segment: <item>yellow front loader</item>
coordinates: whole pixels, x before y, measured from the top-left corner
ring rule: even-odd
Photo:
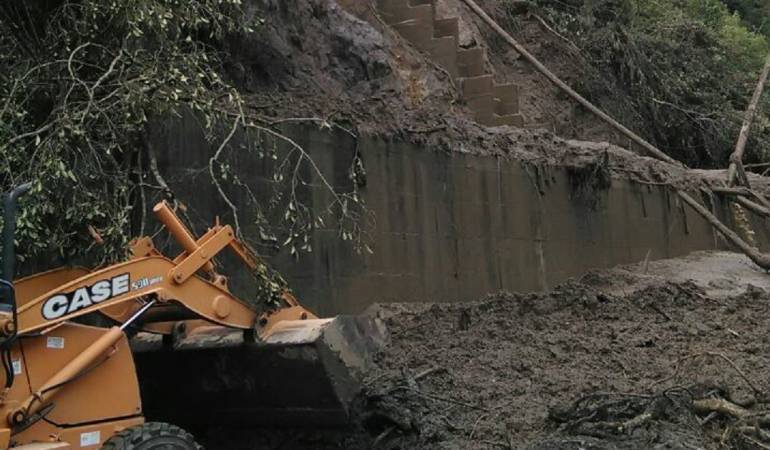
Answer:
[[[373,321],[359,317],[317,318],[286,291],[281,305],[261,312],[229,291],[226,277],[219,273],[213,258],[228,247],[252,270],[258,259],[237,239],[232,228],[218,223],[196,239],[164,202],[153,208],[156,215],[184,251],[173,258],[162,255],[146,236],[132,241],[132,259],[100,269],[60,268],[11,282],[0,280],[0,354],[6,379],[0,398],[0,449],[36,450],[57,449],[143,449],[148,448],[199,449],[193,437],[176,425],[227,424],[342,424],[348,419],[349,405],[358,389],[356,372],[365,366],[368,354],[381,343],[385,332]],[[26,184],[5,195],[4,203],[3,278],[12,280],[15,268],[13,243],[16,199],[30,187]],[[113,327],[86,326],[79,317],[105,316]]]

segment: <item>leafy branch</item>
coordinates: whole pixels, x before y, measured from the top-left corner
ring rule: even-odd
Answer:
[[[5,2],[0,5],[0,153],[0,188],[7,189],[22,181],[33,181],[33,192],[22,205],[18,226],[19,258],[28,259],[56,253],[61,262],[95,261],[101,263],[122,259],[128,239],[137,231],[144,231],[148,202],[161,198],[177,200],[171,186],[163,179],[148,133],[151,124],[190,114],[199,119],[207,141],[217,143],[206,168],[211,183],[231,212],[239,236],[247,223],[258,226],[260,239],[252,239],[252,245],[285,246],[293,254],[310,251],[309,234],[328,221],[338,228],[341,238],[358,243],[367,210],[357,193],[357,183],[341,189],[333,185],[304,148],[280,131],[281,124],[243,113],[249,108],[235,87],[226,82],[222,41],[229,35],[251,33],[260,21],[248,19],[239,0],[141,0],[85,0],[78,2],[60,0],[52,2]],[[273,192],[263,201],[229,166],[227,154],[237,154],[243,157],[269,157],[276,163],[270,166]],[[332,200],[319,208],[302,199],[311,191],[321,191]],[[233,200],[235,190],[245,193],[248,203],[242,206]],[[92,231],[102,237],[103,245],[93,245]],[[186,205],[176,200],[175,204],[184,215]],[[360,163],[355,158],[351,163],[351,175]],[[245,149],[234,144],[245,140]],[[270,283],[278,278],[265,275]]]

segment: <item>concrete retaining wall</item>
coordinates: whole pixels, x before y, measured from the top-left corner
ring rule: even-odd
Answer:
[[[361,191],[377,222],[371,231],[373,254],[357,254],[330,229],[318,230],[313,237],[313,252],[296,261],[287,255],[276,255],[270,261],[284,273],[303,302],[322,315],[361,311],[374,302],[474,300],[496,290],[527,291],[542,290],[594,268],[685,254],[690,251],[723,247],[708,225],[665,187],[613,179],[610,189],[599,191],[594,202],[574,194],[569,175],[564,169],[535,170],[516,161],[460,154],[449,155],[407,144],[361,138],[359,146],[368,179]],[[156,139],[160,166],[178,196],[191,206],[196,218],[208,220],[218,214],[229,221],[228,210],[207,179],[207,162],[214,149],[202,139],[193,121],[173,127]],[[309,151],[325,174],[338,184],[346,185],[355,143],[348,134],[323,131],[313,127],[297,127],[287,132]],[[231,163],[255,191],[265,190],[270,182],[264,178],[264,164],[236,150]],[[233,277],[243,294],[249,281],[242,275]],[[328,199],[315,194],[306,201],[322,206]],[[768,242],[765,228],[757,227],[759,241]],[[254,227],[245,226],[246,234],[256,234]],[[245,205],[245,197],[236,197],[236,204]]]

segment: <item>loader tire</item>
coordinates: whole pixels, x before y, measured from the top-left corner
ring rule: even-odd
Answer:
[[[180,428],[166,423],[156,422],[149,422],[142,425],[136,426],[122,431],[112,436],[105,442],[101,448],[103,450],[201,450],[204,448],[196,443],[194,438],[191,434]]]

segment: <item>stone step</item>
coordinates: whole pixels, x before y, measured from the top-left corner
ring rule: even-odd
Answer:
[[[521,128],[524,126],[524,117],[520,114],[514,114],[502,115],[494,114],[493,117],[494,126],[504,126],[506,125]]]
[[[512,83],[508,83],[506,84],[496,84],[494,87],[493,94],[504,103],[508,104],[511,103],[519,103],[519,85]]]
[[[460,77],[475,77],[483,75],[486,73],[484,66],[484,49],[480,47],[475,47],[470,49],[459,49],[457,58],[459,74]]]
[[[495,113],[500,115],[519,114],[519,89],[518,85],[512,84],[505,84],[503,85],[495,85],[493,88],[493,94],[495,98]]]
[[[495,99],[494,110],[496,114],[503,115],[517,114],[520,113],[519,104],[517,103],[510,103],[506,104],[501,102],[499,99]]]
[[[404,20],[403,17],[406,9],[410,7],[409,0],[377,0],[377,9],[384,22],[388,24],[398,22]]]
[[[419,5],[408,8],[408,14],[411,15],[410,19],[415,19],[419,21],[427,27],[431,28],[431,37],[433,37],[433,27],[434,17],[433,10],[431,5]]]
[[[524,122],[523,118],[519,112],[519,86],[514,84],[495,84],[493,75],[486,72],[485,65],[486,52],[484,48],[480,47],[465,49],[458,47],[459,37],[459,18],[435,19],[435,0],[377,0],[377,5],[383,19],[389,25],[404,39],[420,50],[428,53],[433,62],[447,71],[458,84],[461,98],[472,113],[475,121],[484,126],[500,126],[504,125],[522,127]]]
[[[449,18],[447,19],[438,19],[434,20],[434,37],[438,38],[443,37],[454,37],[459,40],[459,23],[458,18]],[[455,51],[459,50],[456,47]]]
[[[395,4],[390,7],[381,10],[381,14],[383,21],[389,25],[394,25],[413,20],[417,20],[432,28],[433,24],[433,10],[431,5],[405,6],[398,6]]]
[[[495,122],[493,108],[493,98],[491,93],[486,95],[482,95],[466,100],[467,105],[474,115],[474,118],[478,123],[489,126],[493,126]]]
[[[494,82],[493,75],[487,75],[465,78],[458,78],[462,98],[466,100],[475,98],[481,96],[489,96],[493,99],[493,88]],[[494,107],[490,99],[490,101],[490,108]]]
[[[452,79],[456,79],[458,76],[457,57],[457,37],[453,36],[445,36],[447,37],[434,38],[429,42],[430,47],[428,51],[433,61],[448,72]]]
[[[414,19],[393,25],[392,26],[403,38],[422,51],[429,51],[432,39],[432,27],[426,27],[424,23]]]

